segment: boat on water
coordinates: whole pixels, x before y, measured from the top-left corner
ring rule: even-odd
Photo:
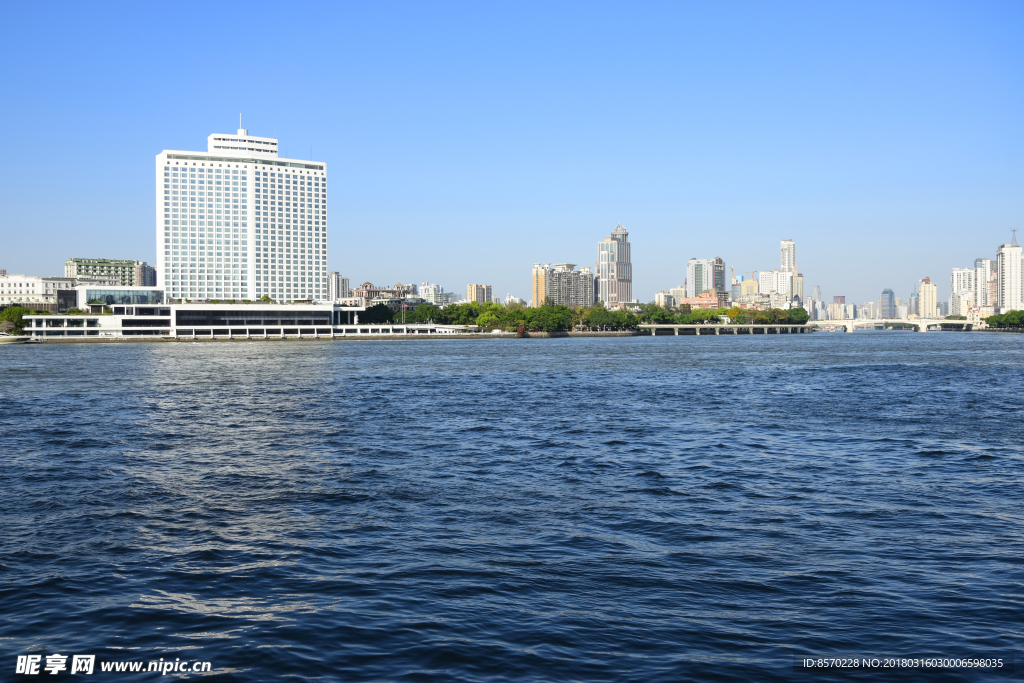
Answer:
[[[32,339],[28,336],[18,336],[0,332],[0,344],[6,344],[25,343]]]

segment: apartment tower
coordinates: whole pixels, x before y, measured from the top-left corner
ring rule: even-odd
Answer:
[[[975,285],[974,281],[976,268],[953,268],[951,273],[950,286],[949,314],[966,316],[971,306],[975,305]]]
[[[992,259],[979,258],[974,261],[974,282],[975,286],[974,297],[974,305],[980,307],[992,306],[994,303],[994,298],[990,293],[994,279],[992,276]]]
[[[930,319],[937,317],[937,286],[931,282],[930,277],[926,277],[920,281],[918,291],[918,314],[921,318]]]
[[[467,286],[467,291],[466,298],[468,302],[489,303],[492,301],[492,285],[471,284]]]
[[[996,300],[995,304],[998,309],[998,313],[1004,313],[1014,310],[1024,310],[1024,270],[1022,262],[1022,248],[1017,244],[1015,236],[1011,243],[1000,245],[997,249],[996,267],[997,275]]]
[[[607,308],[615,309],[633,301],[630,245],[627,231],[620,222],[612,232],[611,236],[604,238],[598,245],[598,259],[595,269],[597,281],[595,289],[599,300],[605,303]]]
[[[346,298],[351,296],[350,278],[343,277],[340,272],[334,271],[329,273],[328,278],[328,299],[332,302],[342,298]]]
[[[792,239],[781,240],[781,246],[780,271],[787,272],[797,273],[796,259],[795,250],[796,252],[795,243]]]
[[[157,284],[168,298],[207,299],[254,299],[266,296],[279,301],[329,299],[327,264],[326,163],[279,157],[277,138],[253,136],[241,128],[234,134],[211,134],[206,151],[164,150],[156,156],[156,202]]]
[[[563,305],[571,307],[588,307],[594,305],[594,278],[588,266],[575,271],[575,264],[562,263],[553,267],[549,264],[535,264],[532,273],[532,293],[534,306],[542,306],[547,299],[554,305]]]
[[[75,257],[67,260],[64,265],[64,277],[69,278],[98,277],[116,278],[124,286],[155,286],[155,271],[146,262],[133,260],[93,258],[79,258]]]

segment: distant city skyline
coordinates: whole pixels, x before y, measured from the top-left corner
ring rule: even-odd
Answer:
[[[906,300],[922,277],[931,276],[943,301],[949,300],[949,270],[990,258],[1024,220],[1024,135],[1021,131],[1024,5],[995,2],[930,7],[887,4],[739,6],[556,4],[409,6],[401,13],[373,4],[312,4],[312,15],[283,13],[274,30],[303,36],[310,48],[260,65],[262,76],[315,98],[274,97],[238,82],[225,83],[217,67],[241,68],[245,58],[221,31],[251,5],[202,5],[204,19],[143,4],[123,14],[68,4],[56,15],[44,5],[14,4],[6,7],[7,38],[0,47],[6,65],[5,162],[0,167],[2,267],[9,272],[56,276],[69,256],[142,260],[155,265],[151,160],[163,149],[192,149],[213,130],[247,129],[254,135],[280,140],[281,156],[322,159],[333,166],[331,248],[326,267],[362,282],[431,281],[459,294],[476,281],[528,300],[528,270],[539,259],[593,265],[593,243],[621,221],[631,232],[634,299],[652,301],[658,291],[682,284],[688,258],[720,256],[740,273],[776,269],[780,239],[797,241],[804,286],[859,302],[876,300],[885,287]],[[174,59],[151,47],[174,44]]]

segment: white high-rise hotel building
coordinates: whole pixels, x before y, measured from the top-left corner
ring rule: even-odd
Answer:
[[[168,298],[207,299],[256,299],[265,295],[279,301],[328,298],[326,163],[278,157],[278,139],[248,135],[248,131],[240,128],[236,134],[210,134],[207,152],[165,150],[156,156],[156,228],[158,285]]]

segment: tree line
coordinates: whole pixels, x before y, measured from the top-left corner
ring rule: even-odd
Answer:
[[[804,309],[757,311],[736,308],[704,309],[691,309],[687,306],[677,309],[666,309],[654,304],[641,304],[637,312],[607,310],[601,302],[593,306],[573,308],[547,303],[540,307],[528,308],[521,304],[503,304],[471,302],[438,307],[426,303],[404,312],[404,323],[429,323],[449,325],[476,325],[485,329],[500,329],[513,331],[521,327],[530,331],[556,332],[577,329],[596,331],[619,331],[636,329],[640,324],[722,324],[724,315],[734,324],[805,324],[809,317]],[[365,324],[403,323],[403,314],[392,310],[384,304],[378,304],[359,314],[359,322]]]
[[[984,320],[988,325],[999,328],[1020,327],[1024,327],[1024,311],[1020,310],[1011,310],[1004,314],[999,314],[990,316]]]

